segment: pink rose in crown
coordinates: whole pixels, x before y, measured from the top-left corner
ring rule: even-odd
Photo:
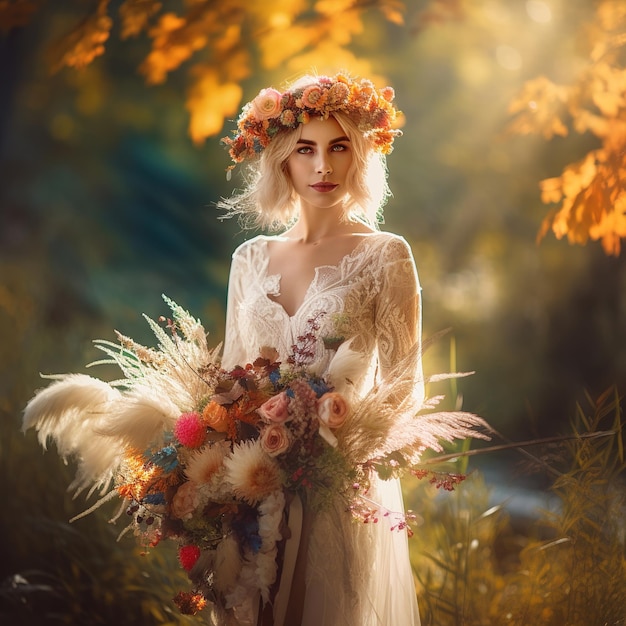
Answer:
[[[321,422],[331,429],[335,429],[341,426],[344,422],[349,412],[349,408],[346,400],[340,393],[334,392],[328,392],[320,397],[317,403],[318,416]]]
[[[276,90],[271,88],[267,88],[260,91],[260,92],[252,102],[252,107],[255,117],[259,120],[264,120],[278,116],[281,110],[281,93]]]
[[[263,420],[269,423],[282,423],[286,422],[291,418],[288,411],[289,399],[285,392],[282,392],[267,400],[264,404],[259,407],[258,412],[261,416]]]
[[[276,456],[285,452],[289,449],[291,443],[287,429],[281,424],[277,423],[273,423],[264,428],[260,438],[261,442],[261,446],[266,453],[271,456]]]

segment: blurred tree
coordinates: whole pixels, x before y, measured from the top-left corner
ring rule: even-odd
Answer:
[[[580,27],[585,40],[586,61],[569,84],[557,84],[544,75],[527,82],[509,107],[514,118],[510,126],[510,132],[521,134],[537,133],[549,140],[556,135],[565,136],[572,130],[581,134],[588,133],[596,137],[598,146],[588,151],[583,158],[566,166],[560,176],[541,181],[542,199],[545,204],[557,203],[561,205],[546,216],[538,235],[539,240],[551,229],[559,239],[566,235],[570,243],[585,244],[589,239],[600,240],[606,254],[619,256],[622,238],[626,236],[626,68],[624,64],[626,45],[626,4],[620,0],[602,0],[595,3],[595,20]]]
[[[47,61],[54,72],[63,67],[83,68],[103,53],[116,24],[122,40],[145,37],[150,48],[138,68],[149,85],[163,84],[172,72],[186,68],[185,103],[189,113],[188,133],[197,145],[221,131],[226,118],[236,113],[243,97],[242,82],[257,71],[284,67],[295,73],[312,67],[342,66],[347,70],[375,77],[369,59],[357,57],[351,49],[354,38],[364,31],[364,15],[378,11],[388,23],[403,24],[407,8],[402,0],[267,0],[261,4],[240,0],[186,0],[175,11],[156,0],[124,0],[118,4],[107,0],[91,0],[89,8],[73,9],[84,11],[83,17],[50,47]],[[585,244],[589,238],[601,241],[606,254],[619,255],[622,237],[626,236],[626,157],[626,101],[625,97],[626,71],[623,67],[623,51],[626,40],[626,6],[619,0],[597,0],[594,23],[579,26],[587,41],[587,62],[570,84],[558,84],[543,75],[528,81],[509,106],[513,118],[509,131],[517,134],[540,133],[547,139],[573,131],[595,135],[599,144],[578,161],[567,165],[560,176],[544,179],[541,184],[543,202],[561,204],[545,217],[538,236],[539,240],[551,229],[559,239],[566,235],[571,243]],[[416,32],[429,25],[462,18],[469,0],[424,0],[410,7]],[[40,0],[1,0],[0,5],[0,28],[5,32],[28,23],[44,3]]]
[[[123,0],[114,16],[110,0],[93,0],[82,18],[50,47],[48,61],[53,72],[65,67],[83,68],[105,52],[105,46],[117,19],[120,39],[124,40],[145,35],[151,48],[138,68],[147,83],[153,85],[165,82],[169,74],[186,65],[188,80],[186,88],[186,106],[190,113],[189,132],[194,142],[199,143],[222,129],[225,118],[236,114],[242,98],[241,82],[259,68],[272,69],[284,65],[293,72],[310,68],[312,58],[317,67],[341,64],[355,73],[373,75],[369,62],[358,60],[348,49],[353,37],[363,31],[363,14],[376,9],[389,22],[400,24],[403,20],[404,3],[400,0],[267,0],[261,3],[244,0],[186,0],[178,13],[156,0]],[[0,27],[5,31],[27,24],[42,4],[34,0],[3,0],[0,4]]]

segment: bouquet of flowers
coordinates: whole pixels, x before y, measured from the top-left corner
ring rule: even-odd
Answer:
[[[300,496],[311,508],[320,510],[338,498],[344,498],[346,511],[369,522],[373,508],[367,497],[369,479],[375,472],[384,479],[408,470],[424,477],[428,472],[416,466],[425,448],[441,450],[440,440],[481,435],[473,429],[483,421],[464,412],[432,412],[438,398],[425,402],[416,421],[414,407],[389,403],[390,394],[403,385],[401,378],[395,379],[392,390],[380,385],[354,407],[326,380],[307,369],[308,345],[314,335],[299,338],[287,363],[279,363],[276,350],[263,346],[256,361],[226,371],[219,366],[220,345],[211,350],[202,324],[166,297],[173,319],[147,320],[158,341],[158,349],[148,348],[118,333],[118,342],[96,341],[106,358],[94,364],[117,364],[125,377],[109,383],[83,374],[55,376],[52,384],[37,393],[25,408],[24,429],[36,427],[43,447],[52,436],[61,455],[78,457],[78,472],[72,487],[100,489],[103,495],[82,517],[110,499],[120,498],[122,502],[116,520],[126,514],[130,522],[121,534],[131,531],[150,547],[168,538],[178,543],[180,565],[188,572],[194,589],[179,593],[174,600],[184,613],[195,613],[210,603],[217,611],[226,611],[257,593],[267,603],[278,573],[278,543],[285,538],[285,517],[290,499]]]

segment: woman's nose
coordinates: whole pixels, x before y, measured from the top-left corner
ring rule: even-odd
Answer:
[[[316,168],[316,172],[320,174],[329,174],[333,172],[332,167],[328,158],[324,155],[320,155]]]

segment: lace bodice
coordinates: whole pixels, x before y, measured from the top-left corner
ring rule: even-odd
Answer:
[[[358,390],[382,376],[411,353],[418,354],[414,347],[421,337],[420,291],[415,266],[409,246],[403,238],[390,233],[380,232],[364,236],[351,253],[343,257],[337,265],[318,266],[301,305],[291,317],[280,304],[270,297],[280,295],[281,276],[277,274],[268,274],[268,236],[258,236],[241,245],[233,255],[229,285],[226,331],[223,364],[227,368],[253,361],[263,346],[276,348],[280,361],[286,361],[300,337],[312,332],[316,338],[311,347],[312,355],[307,367],[322,375],[327,374],[339,343],[351,339],[350,348],[362,354],[364,367],[353,382]],[[407,367],[420,368],[416,357]]]

